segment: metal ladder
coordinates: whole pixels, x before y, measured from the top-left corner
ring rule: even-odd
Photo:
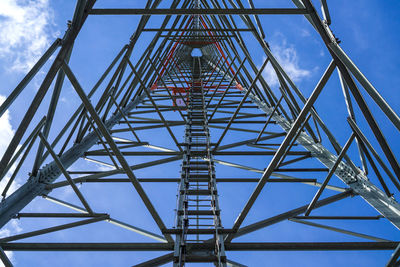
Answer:
[[[226,266],[226,258],[224,249],[223,236],[224,230],[221,224],[220,213],[215,176],[214,162],[210,152],[211,143],[205,106],[203,83],[201,76],[201,63],[200,58],[195,57],[193,61],[193,78],[191,87],[189,91],[189,100],[187,114],[187,121],[185,133],[184,153],[182,165],[181,180],[179,188],[177,216],[176,231],[177,229],[174,258],[174,266],[184,266],[186,262],[211,262],[218,266]],[[203,250],[189,251],[194,244],[203,244],[207,242],[211,242],[215,243],[214,250]]]

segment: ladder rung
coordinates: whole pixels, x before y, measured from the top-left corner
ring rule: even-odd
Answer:
[[[212,216],[214,215],[214,211],[212,210],[187,210],[186,213],[188,215],[208,215]],[[179,215],[183,215],[184,213],[184,211],[183,210],[179,210],[178,213]],[[215,215],[219,215],[220,211],[219,210],[215,210]]]
[[[210,184],[211,180],[211,178],[209,177],[207,178],[194,178],[188,179],[189,184],[194,183],[196,183],[196,184],[193,185],[197,185],[197,183],[201,183],[206,183],[207,185]]]
[[[207,195],[216,194],[217,192],[217,190],[214,190],[213,192],[210,190],[181,190],[181,192],[182,194],[186,192],[187,195]]]
[[[214,262],[218,261],[218,257],[214,255],[205,256],[195,255],[185,255],[185,262]],[[196,241],[198,240],[194,240],[192,241]]]
[[[198,175],[194,174],[189,174],[189,181],[190,179],[201,178],[210,178],[210,177],[209,173],[208,175],[204,175],[203,173],[203,175],[199,174]]]
[[[182,167],[182,168],[189,169],[194,171],[199,170],[208,170],[209,168],[208,166],[204,166],[192,165],[185,165],[183,166]]]
[[[214,220],[214,217],[188,217],[189,220]]]
[[[183,164],[198,165],[207,165],[210,163],[207,161],[192,161],[186,162],[188,161],[183,161]]]
[[[216,229],[186,229],[185,233],[188,234],[212,234],[216,233]],[[182,233],[182,229],[166,229],[161,232],[164,234],[180,234]],[[227,229],[221,228],[223,229],[218,229],[218,233],[221,234],[234,233],[236,232],[232,229]]]

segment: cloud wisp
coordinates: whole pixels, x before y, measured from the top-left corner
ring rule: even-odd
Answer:
[[[7,110],[0,118],[0,158],[6,150],[8,145],[12,138],[14,134],[14,130],[10,122],[11,118],[9,111]],[[19,225],[18,221],[13,220],[0,230],[0,237],[10,236],[10,235],[18,233],[22,231],[21,227]],[[16,167],[14,165],[11,169],[1,181],[0,184],[0,192],[2,192],[11,177],[12,173]],[[10,194],[16,190],[19,186],[18,182],[14,181],[9,190],[7,194]],[[11,260],[13,260],[13,256],[11,251],[7,251],[6,253]],[[0,94],[0,105],[4,102],[6,98]]]
[[[53,38],[50,27],[53,23],[53,13],[49,5],[49,0],[31,0],[27,1],[9,0],[0,0],[0,58],[3,58],[8,64],[8,71],[20,71],[25,72],[30,69],[39,58],[48,46]]]
[[[311,71],[300,67],[297,51],[293,45],[287,43],[286,38],[282,37],[279,42],[274,41],[270,44],[272,52],[279,63],[293,81],[298,82],[305,78],[309,77],[311,75]],[[279,81],[273,68],[269,62],[263,73],[265,78],[269,85],[273,87],[279,85]]]
[[[0,118],[0,157],[3,155],[7,148],[9,144],[9,143],[14,135],[14,131],[10,122],[12,120],[11,119],[9,111],[8,109]],[[15,168],[15,166],[14,165],[11,169],[1,181],[0,184],[0,191],[4,190],[5,187],[7,183],[10,178],[12,173]],[[8,194],[10,194],[16,190],[18,186],[18,185],[15,181],[11,186],[8,192]],[[0,105],[6,100],[5,96],[0,95]]]

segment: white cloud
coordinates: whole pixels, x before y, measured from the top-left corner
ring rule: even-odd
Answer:
[[[6,237],[20,233],[22,230],[23,229],[19,226],[19,222],[15,220],[12,220],[7,226],[2,228],[0,231],[0,238],[5,237]],[[5,252],[10,261],[11,261],[15,264],[15,260],[13,256],[13,251],[7,251]],[[0,266],[2,267],[5,266],[2,262],[0,262]]]
[[[307,37],[311,36],[310,32],[309,31],[305,29],[301,29],[300,34],[302,37]]]
[[[14,134],[14,131],[10,122],[10,115],[8,109],[0,118],[0,156],[3,155],[6,149]],[[9,236],[18,233],[22,231],[17,221],[13,220],[0,230],[0,237]],[[16,168],[13,166],[0,183],[0,192],[2,192],[10,178],[13,170]],[[9,190],[8,193],[9,194],[15,191],[19,185],[18,182],[14,181]],[[0,105],[5,101],[5,97],[0,94]],[[12,258],[12,251],[6,253],[11,260]]]
[[[279,35],[280,42],[273,42],[270,44],[272,52],[279,63],[286,72],[291,79],[296,82],[300,81],[304,78],[308,77],[312,74],[310,70],[304,69],[299,66],[299,58],[296,50],[294,45],[288,44],[285,38],[281,35]],[[269,62],[264,71],[264,76],[266,80],[270,86],[275,86],[279,84],[279,82],[275,72],[271,64]]]
[[[98,165],[98,170],[100,171],[104,171],[102,172],[108,171],[115,170],[115,167],[107,166],[99,164]]]
[[[8,109],[0,118],[0,156],[2,156],[6,150],[7,148],[9,143],[14,135],[14,131],[10,122],[11,120],[10,114]],[[12,172],[15,168],[15,166],[12,166],[10,170],[2,180],[1,179],[0,186],[0,193],[3,191],[7,183],[11,176]],[[16,188],[20,185],[16,182],[14,182],[8,191],[8,194],[10,194],[16,190]],[[4,102],[6,98],[4,96],[0,95],[0,105]]]
[[[9,63],[9,71],[26,71],[30,69],[48,47],[53,37],[50,33],[50,25],[52,25],[53,12],[49,6],[49,0],[0,0],[0,58],[6,59]]]

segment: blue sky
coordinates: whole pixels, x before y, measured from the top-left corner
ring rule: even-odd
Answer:
[[[400,2],[393,0],[382,1],[364,0],[328,0],[334,34],[342,41],[341,46],[379,91],[396,112],[400,113],[400,99],[398,89],[400,82],[400,39],[398,35]],[[49,0],[16,1],[11,0],[2,0],[0,4],[0,100],[7,96],[56,37],[61,37],[66,29],[66,22],[72,18],[75,1]],[[269,43],[278,60],[307,98],[330,61],[328,53],[320,38],[306,20],[300,16],[263,16],[262,23]],[[135,16],[96,16],[88,19],[76,41],[70,65],[82,86],[87,93],[122,46],[127,43],[137,24],[139,18]],[[391,251],[347,252],[242,252],[228,253],[228,258],[250,266],[383,266],[390,257]],[[79,187],[98,212],[112,210],[111,216],[151,231],[157,231],[156,226],[137,195],[131,187],[118,184],[105,186],[94,184]],[[136,252],[100,253],[96,252],[14,252],[11,257],[16,266],[79,266],[84,264],[90,266],[126,266],[163,254],[156,252],[146,253]],[[266,186],[243,225],[255,222],[308,203],[316,192],[316,188],[304,185],[277,185]],[[317,229],[287,221],[236,239],[237,242],[257,241],[364,241],[361,239]],[[97,242],[153,242],[152,240],[101,221],[91,227],[86,226],[29,239],[25,242],[43,241],[82,242],[86,240]],[[336,71],[316,104],[316,108],[342,145],[351,133],[346,121],[347,114]],[[32,99],[49,65],[44,67],[0,120],[0,154],[1,156],[25,112],[25,108]],[[229,229],[254,187],[253,183],[243,186],[227,184],[219,184],[223,225]],[[165,184],[162,188],[154,183],[143,185],[167,225],[172,228],[174,221],[174,211],[176,200],[176,184]],[[361,199],[358,197],[339,201],[326,209],[322,208],[315,214],[360,215],[377,215],[376,211]],[[388,221],[359,223],[336,223],[335,226],[394,240],[400,239],[398,232]],[[49,137],[53,137],[80,102],[69,82],[65,82],[61,96],[54,130]],[[364,94],[378,120],[395,154],[400,156],[399,134],[371,100]],[[6,235],[24,232],[62,223],[54,219],[39,223],[32,219],[10,223],[0,233]],[[134,171],[138,177],[176,177],[179,173],[179,161],[163,165],[164,169],[150,168]],[[41,199],[37,199],[24,210],[38,213],[43,211],[66,212],[72,211]],[[217,177],[260,177],[258,173],[217,165]],[[165,131],[156,132],[144,131],[142,136],[157,145],[174,148]],[[235,162],[262,170],[268,165],[268,158],[261,159],[220,157],[219,159]],[[115,1],[99,0],[95,7],[144,7],[144,1]],[[256,7],[293,7],[291,1],[282,0],[260,1],[254,1]],[[79,205],[78,201],[70,189],[55,189],[52,195]],[[249,47],[256,63],[260,66],[265,57],[254,40],[250,37]],[[140,55],[151,35],[143,35],[135,48],[132,62]],[[82,160],[69,170],[97,169],[102,166]],[[33,122],[34,126],[46,112],[50,97],[48,93]],[[25,164],[17,179],[18,184],[23,184],[31,168],[31,164]],[[276,91],[277,84],[268,66],[263,75]],[[359,121],[370,140],[374,140],[364,121],[358,115]],[[225,142],[237,140],[248,136],[229,135]],[[135,158],[135,164],[157,158]],[[173,130],[180,138],[184,127],[177,127]],[[335,176],[332,180],[333,185],[344,186]],[[322,197],[326,197],[335,193],[328,191]],[[318,174],[318,180],[323,179],[324,174]],[[164,1],[162,6],[168,6],[170,2]],[[150,26],[160,23],[155,19]],[[215,137],[221,132],[214,129]],[[350,154],[355,155],[353,146]],[[35,157],[33,152],[28,161]],[[313,1],[318,8],[319,1]],[[370,178],[376,184],[377,178]]]

